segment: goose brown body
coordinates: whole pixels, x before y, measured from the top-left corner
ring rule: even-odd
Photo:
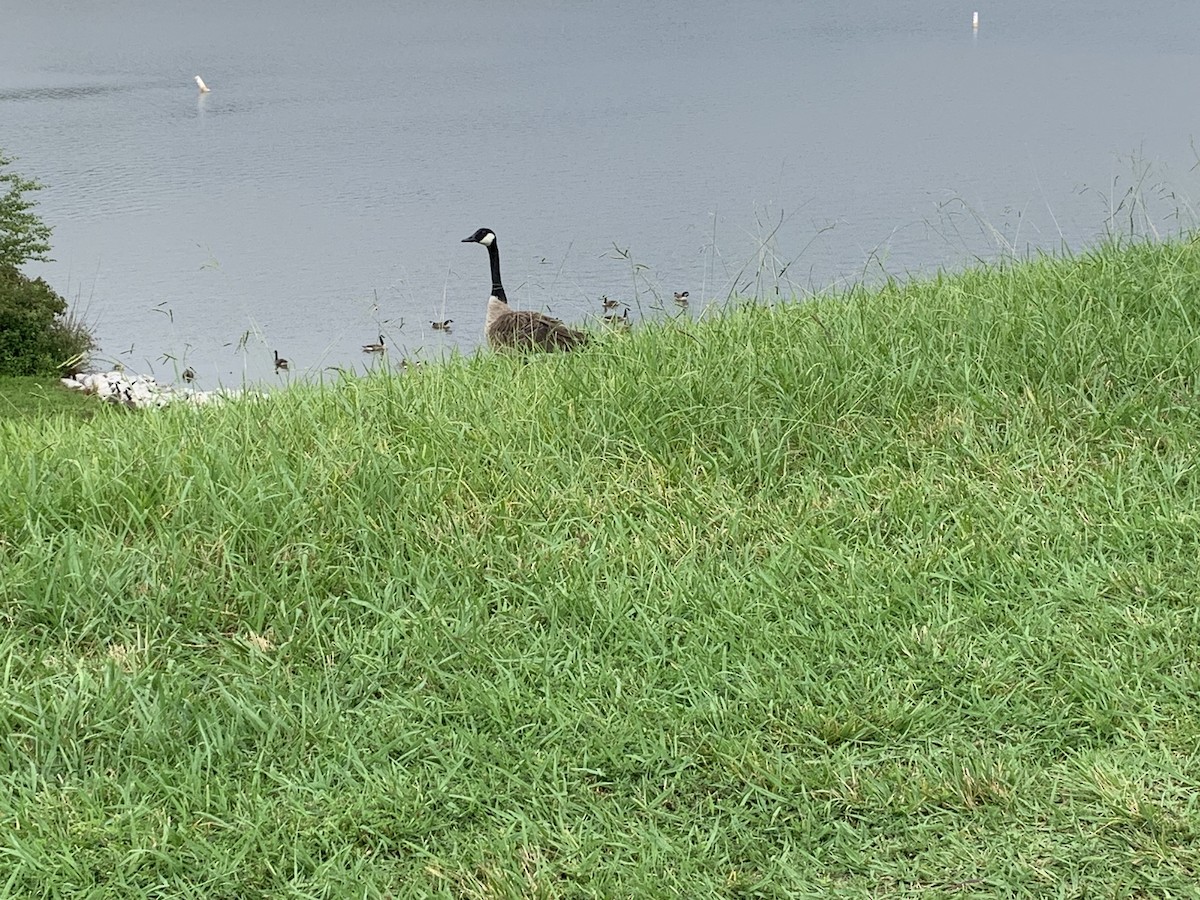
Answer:
[[[483,244],[488,249],[492,280],[492,288],[488,303],[485,324],[485,335],[490,345],[497,349],[538,350],[545,351],[572,350],[588,342],[586,334],[568,326],[558,319],[539,312],[524,310],[513,310],[509,307],[501,279],[498,248],[495,233],[488,228],[481,228],[463,241]]]

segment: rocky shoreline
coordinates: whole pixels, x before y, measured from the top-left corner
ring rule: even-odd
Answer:
[[[201,406],[245,395],[243,390],[228,390],[204,391],[191,388],[160,384],[150,375],[131,375],[119,369],[111,372],[82,374],[60,379],[65,387],[93,395],[103,401],[122,405],[132,409],[162,408],[175,403],[182,403],[193,406]]]

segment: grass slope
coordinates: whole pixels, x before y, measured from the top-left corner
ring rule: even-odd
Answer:
[[[89,419],[100,412],[101,408],[93,399],[79,392],[66,389],[58,378],[14,376],[0,376],[0,420],[21,418],[30,419],[43,419],[56,413],[79,419]]]
[[[17,896],[609,896],[1074,897],[1193,896],[1200,873],[1200,476],[1200,244],[1181,241],[1015,264],[777,308],[746,308],[709,321],[650,327],[571,355],[520,360],[494,355],[225,405],[80,421],[0,422],[0,661],[0,891]]]

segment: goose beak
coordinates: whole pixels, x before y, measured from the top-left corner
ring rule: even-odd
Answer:
[[[476,242],[475,234],[462,239],[462,242]]]

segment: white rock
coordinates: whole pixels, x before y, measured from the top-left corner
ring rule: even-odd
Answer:
[[[177,400],[199,406],[243,395],[242,391],[221,390],[208,392],[159,384],[152,376],[146,375],[131,376],[120,370],[104,373],[89,373],[61,380],[66,387],[92,394],[105,401],[122,404],[134,409],[162,408]]]

